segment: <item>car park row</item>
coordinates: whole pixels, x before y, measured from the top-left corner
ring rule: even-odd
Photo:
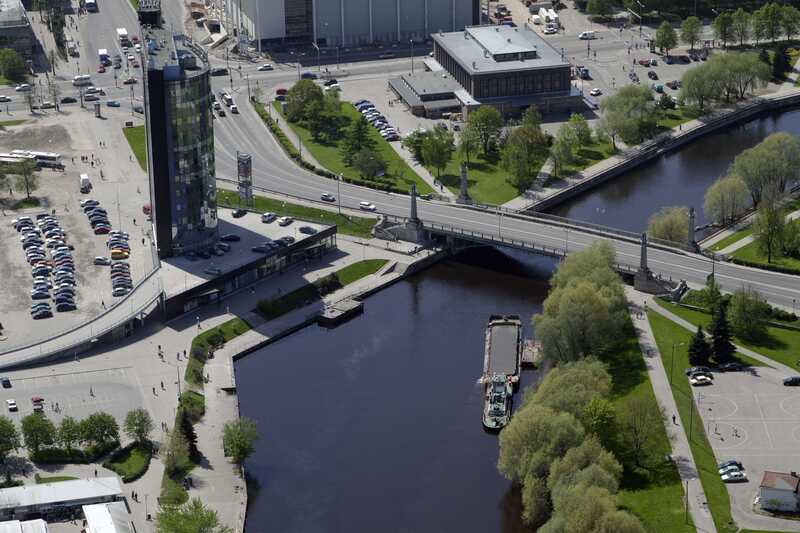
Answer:
[[[52,300],[56,311],[61,312],[73,311],[77,308],[75,301],[75,291],[74,262],[71,251],[72,247],[66,243],[66,234],[60,226],[55,216],[47,214],[38,214],[35,223],[31,217],[23,216],[13,220],[12,225],[20,235],[20,241],[31,269],[33,280],[30,295],[33,302],[30,313],[35,320],[53,317],[51,303],[37,300]],[[50,258],[46,257],[49,252]]]
[[[130,274],[130,265],[122,261],[129,258],[130,254],[129,235],[121,231],[113,231],[106,211],[97,200],[91,199],[81,200],[81,206],[91,225],[95,235],[108,235],[106,245],[109,251],[109,257],[101,256],[95,257],[93,264],[99,266],[111,266],[110,276],[112,287],[112,297],[119,297],[124,296],[132,290],[133,286]]]
[[[368,122],[372,126],[379,131],[381,137],[388,141],[396,141],[400,140],[397,130],[389,124],[387,120],[375,107],[369,100],[359,100],[353,104],[354,106]]]

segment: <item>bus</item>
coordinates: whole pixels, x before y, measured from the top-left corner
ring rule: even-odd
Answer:
[[[24,156],[16,155],[8,153],[0,153],[0,166],[12,166],[21,163],[26,160],[36,160],[31,156]]]
[[[92,81],[91,80],[91,76],[87,74],[81,75],[74,76],[72,84],[75,86],[82,86],[91,85]]]
[[[62,158],[61,154],[48,152],[40,152],[16,149],[11,151],[11,155],[15,157],[25,157],[34,159],[38,166],[52,168],[62,168],[63,166],[61,159]]]

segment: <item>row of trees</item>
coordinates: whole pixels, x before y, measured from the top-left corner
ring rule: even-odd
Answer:
[[[557,132],[552,144],[551,154],[555,176],[561,175],[564,167],[569,164],[575,162],[580,148],[589,145],[593,142],[593,133],[585,118],[580,114],[575,113],[570,116],[567,122],[562,125]],[[605,136],[603,131],[599,130],[597,133],[602,136]]]
[[[699,41],[702,33],[702,23],[696,16],[691,16],[682,21],[680,28],[680,36],[671,23],[664,21],[657,29],[655,36],[655,47],[668,55],[670,50],[677,47],[679,40],[689,45],[693,51],[694,45]]]
[[[682,77],[682,86],[679,93],[679,100],[682,104],[694,106],[701,112],[705,111],[708,102],[729,102],[733,99],[743,99],[748,94],[759,88],[765,88],[771,77],[770,67],[754,53],[726,53],[712,56],[707,62],[689,69]]]
[[[716,40],[720,41],[725,48],[729,42],[738,42],[740,46],[751,39],[757,43],[764,40],[768,40],[774,42],[782,36],[789,40],[793,39],[800,31],[800,10],[789,4],[768,3],[750,14],[741,7],[734,11],[724,11],[715,18],[712,25]]]
[[[624,449],[635,466],[649,465],[652,440],[658,435],[663,417],[656,404],[635,398],[617,412],[609,397],[613,381],[605,365],[591,354],[600,354],[625,335],[626,305],[620,279],[613,270],[614,251],[607,243],[599,243],[564,260],[551,279],[551,290],[541,314],[533,318],[546,357],[560,364],[548,373],[535,392],[528,394],[512,420],[500,435],[499,472],[522,486],[523,520],[540,531],[555,532],[559,531],[640,532],[644,528],[636,517],[618,509],[616,499],[623,468],[610,449]]]

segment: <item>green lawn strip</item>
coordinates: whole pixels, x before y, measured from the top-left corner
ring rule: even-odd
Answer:
[[[284,215],[303,220],[329,225],[336,225],[338,233],[364,238],[371,238],[371,228],[377,223],[375,218],[342,215],[321,209],[283,201],[261,196],[254,196],[254,203],[250,207],[260,212],[273,212],[280,216]],[[240,203],[238,192],[218,189],[217,194],[218,206],[239,207]]]
[[[688,381],[682,370],[689,365],[687,348],[691,340],[692,333],[654,311],[649,309],[648,316],[665,369],[670,369],[673,345],[674,347],[674,366],[679,369],[674,373],[671,388],[681,422],[687,433],[687,437],[691,435],[690,446],[710,511],[718,532],[722,533],[738,531],[731,516],[729,494],[718,473],[717,461],[706,436],[703,422],[696,408]]]
[[[610,157],[616,152],[611,142],[600,142],[594,139],[591,143],[580,147],[576,153],[576,159],[571,163],[563,165],[560,175],[567,176],[574,174]]]
[[[119,475],[125,483],[130,482],[140,477],[147,471],[152,455],[152,449],[148,446],[139,446],[131,445],[120,450],[111,457],[103,466],[113,471]]]
[[[182,484],[183,478],[197,465],[189,460],[184,464],[179,466],[179,470],[174,478],[170,477],[165,470],[162,477],[161,489],[159,499],[160,505],[179,505],[188,501],[188,493],[184,488]],[[179,401],[179,409],[176,413],[175,420],[172,427],[172,431],[180,431],[180,426],[178,417],[180,414],[180,408],[186,409],[192,424],[196,424],[205,414],[205,399],[203,395],[194,391],[184,391],[181,395]],[[167,446],[170,444],[166,443],[163,445]]]
[[[161,505],[180,505],[188,501],[189,497],[188,492],[184,488],[180,480],[176,480],[169,477],[165,471],[162,478],[161,492],[158,500]]]
[[[196,336],[192,341],[189,359],[185,373],[185,380],[192,385],[202,386],[203,382],[203,371],[204,363],[208,355],[209,349],[220,346],[239,335],[251,329],[250,325],[244,320],[240,318],[233,318],[218,326],[211,328]]]
[[[25,119],[15,119],[13,120],[0,121],[0,128],[3,127],[9,127],[19,125],[24,123],[28,121]]]
[[[522,194],[508,179],[508,172],[503,169],[497,161],[491,161],[478,158],[468,164],[468,191],[472,199],[480,203],[500,205]],[[458,194],[460,190],[460,166],[461,162],[459,158],[454,157],[443,170],[439,179],[453,194]],[[535,170],[536,174],[547,159],[547,153],[543,152],[537,160]],[[432,175],[436,176],[436,169],[429,169]]]
[[[306,284],[280,297],[267,300],[262,300],[258,302],[256,310],[267,320],[272,320],[295,309],[308,305],[319,300],[323,297],[360,279],[376,272],[385,265],[387,261],[382,259],[374,259],[372,260],[364,260],[347,266],[312,283]]]
[[[655,459],[656,465],[650,469],[636,468],[632,460],[626,460],[629,451],[617,445],[613,451],[625,466],[618,496],[620,506],[638,516],[647,530],[653,532],[694,532],[689,516],[689,524],[685,522],[683,501],[684,491],[675,463],[666,462],[661,459],[672,452],[666,431],[662,425],[655,445],[648,454]],[[608,364],[613,380],[612,400],[619,413],[625,402],[635,397],[641,397],[652,403],[656,401],[647,370],[633,327],[629,322],[626,338],[612,349],[603,359]]]
[[[386,181],[403,191],[408,192],[412,183],[416,183],[417,193],[422,194],[432,193],[433,189],[408,165],[376,129],[369,127],[369,134],[375,144],[374,153],[379,154],[387,164]],[[312,137],[310,131],[300,124],[286,122],[301,140],[303,150],[308,150],[317,162],[329,171],[356,179],[361,179],[357,171],[344,163],[339,145],[341,141],[330,144],[323,144],[315,141]],[[361,118],[361,114],[349,103],[342,102],[342,113],[350,119],[351,123]],[[281,107],[279,102],[275,102],[274,107],[281,114]],[[402,177],[397,177],[398,172]],[[285,122],[285,117],[281,115]]]
[[[40,476],[39,474],[35,474],[35,480],[36,484],[40,484],[60,482],[65,481],[75,480],[80,479],[76,477],[64,475],[60,476]]]
[[[143,170],[147,171],[147,161],[146,140],[145,127],[143,126],[129,127],[123,128],[123,132],[140,166]]]
[[[193,391],[184,391],[181,395],[179,401],[179,406],[187,411],[193,424],[199,422],[205,414],[205,398],[203,394]]]
[[[778,267],[789,273],[793,273],[800,274],[800,259],[789,256],[774,256],[771,263],[767,262],[767,257],[758,250],[758,246],[756,242],[752,242],[731,253],[731,257],[741,260],[756,266],[762,265],[765,267]]]
[[[682,124],[699,117],[700,115],[697,111],[682,107],[678,107],[670,110],[665,110],[663,117],[657,122],[659,129],[671,129],[677,127]]]
[[[731,245],[748,236],[752,235],[752,227],[748,225],[748,227],[741,229],[726,237],[722,239],[710,247],[709,246],[709,250],[714,251],[719,251]]]
[[[734,336],[734,342],[739,345],[750,349],[762,355],[792,368],[796,367],[800,352],[800,332],[768,325],[766,337],[758,342],[745,341]],[[674,305],[663,305],[663,307],[674,314],[695,325],[702,325],[706,330],[711,321],[711,314]],[[741,354],[736,355],[741,361],[754,366],[766,366]]]

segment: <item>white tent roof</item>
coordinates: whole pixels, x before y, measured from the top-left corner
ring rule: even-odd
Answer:
[[[87,522],[86,533],[135,533],[131,527],[128,510],[123,502],[112,502],[112,503],[88,505],[82,506],[83,511]]]
[[[32,520],[21,522],[16,520],[0,522],[0,533],[48,533],[47,523],[41,519]]]
[[[98,478],[81,479],[0,489],[0,509],[14,509],[18,507],[26,507],[36,505],[41,505],[121,495],[121,489],[119,481],[116,477],[102,477]]]

